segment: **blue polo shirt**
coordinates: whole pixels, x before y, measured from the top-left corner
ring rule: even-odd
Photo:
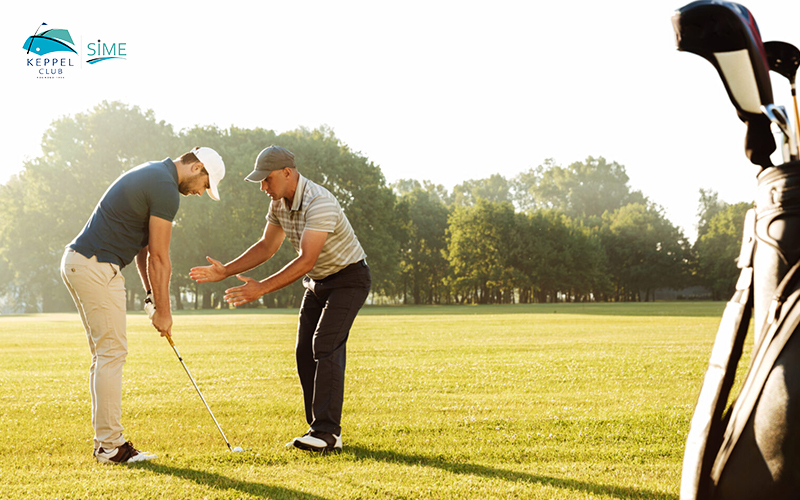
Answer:
[[[125,173],[112,183],[100,200],[84,228],[68,246],[88,258],[96,255],[98,261],[116,264],[122,268],[131,262],[143,247],[148,246],[149,236],[149,217],[154,216],[173,222],[180,205],[177,168],[171,159],[167,158],[159,162],[149,162],[138,166]]]

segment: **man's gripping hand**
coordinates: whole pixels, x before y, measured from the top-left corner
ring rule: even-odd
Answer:
[[[171,330],[173,322],[172,316],[168,308],[165,313],[160,310],[156,310],[151,320],[151,325],[159,332],[162,337],[169,336],[171,335]]]

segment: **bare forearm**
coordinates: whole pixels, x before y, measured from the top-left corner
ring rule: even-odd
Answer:
[[[264,294],[269,293],[289,285],[307,273],[312,270],[317,261],[327,237],[327,233],[319,231],[305,231],[302,236],[300,252],[298,256],[277,273],[267,278],[261,282],[262,289]]]
[[[305,231],[301,240],[299,256],[278,272],[262,281],[257,281],[251,278],[237,274],[237,278],[246,284],[226,290],[225,300],[237,307],[253,301],[266,294],[283,288],[292,283],[314,268],[328,234],[321,231]],[[267,229],[267,234],[273,226],[269,223]],[[277,250],[277,246],[270,252],[271,256]],[[265,233],[265,240],[270,241],[269,237]],[[284,231],[280,230],[281,236]]]
[[[276,253],[277,249],[271,250],[264,240],[260,240],[252,246],[237,258],[224,266],[225,268],[226,277],[237,275],[250,270],[262,264],[268,260]]]
[[[161,257],[155,256],[151,253],[148,258],[148,269],[149,283],[153,294],[156,310],[160,310],[164,312],[170,311],[169,288],[171,273],[171,263],[169,257]]]
[[[143,287],[145,291],[151,290],[147,267],[148,249],[147,245],[139,251],[136,257],[136,262],[137,268]]]
[[[302,277],[313,268],[314,262],[299,256],[287,264],[286,266],[276,273],[261,281],[263,293],[270,293],[283,288],[293,283]]]

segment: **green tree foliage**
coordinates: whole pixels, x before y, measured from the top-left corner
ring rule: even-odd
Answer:
[[[695,244],[698,266],[698,276],[701,284],[710,290],[714,300],[723,300],[729,298],[733,294],[739,271],[736,265],[736,260],[740,251],[745,214],[752,204],[742,202],[731,205],[725,204],[712,215],[708,217],[702,236],[699,236]]]
[[[477,180],[468,180],[454,187],[452,196],[453,202],[457,205],[471,206],[476,204],[478,199],[482,199],[490,202],[497,203],[507,202],[511,201],[510,184],[507,179],[498,174],[493,174],[489,178]]]
[[[576,301],[594,300],[605,297],[610,286],[606,274],[605,255],[598,236],[595,232],[577,223],[559,212],[552,210],[542,210],[529,213],[518,213],[516,217],[513,244],[513,267],[518,271],[516,285],[519,292],[519,301],[525,303],[535,302]]]
[[[606,211],[613,211],[629,203],[642,203],[646,200],[639,191],[631,191],[628,185],[629,180],[624,167],[615,162],[608,163],[603,157],[595,158],[590,156],[584,162],[574,162],[565,168],[558,165],[552,160],[546,160],[544,164],[520,174],[512,182],[515,203],[523,210],[554,209],[562,212],[572,219],[600,218]]]
[[[403,303],[426,304],[435,304],[447,302],[449,295],[444,284],[448,270],[446,233],[448,225],[448,209],[434,190],[424,190],[418,184],[401,196],[398,201],[397,213],[402,226],[402,238],[400,266],[401,272]]]
[[[719,213],[730,206],[719,198],[718,193],[712,190],[699,189],[699,201],[697,214],[698,218],[697,230],[698,232],[698,239],[702,238],[709,230],[710,220]]]
[[[624,166],[593,156],[564,168],[550,160],[509,180],[498,173],[483,179],[464,181],[449,192],[442,186],[405,178],[388,187],[379,167],[341,142],[327,126],[313,130],[302,128],[281,134],[265,129],[197,127],[177,132],[150,112],[116,102],[104,102],[88,112],[55,120],[42,137],[43,156],[24,163],[24,170],[0,187],[0,293],[14,308],[30,311],[70,310],[73,306],[57,272],[64,246],[80,231],[105,190],[121,173],[143,162],[177,156],[199,145],[214,147],[224,158],[228,172],[220,186],[221,202],[195,197],[183,198],[173,229],[171,256],[173,264],[172,289],[177,308],[227,307],[223,300],[224,290],[240,283],[234,276],[220,283],[199,285],[188,279],[189,268],[206,264],[207,256],[226,262],[232,260],[262,236],[271,199],[255,184],[244,181],[259,151],[275,143],[294,151],[299,172],[330,190],[338,198],[366,252],[373,276],[373,297],[418,304],[542,302],[596,300],[649,300],[656,288],[680,288],[690,283],[690,272],[718,298],[724,298],[735,281],[735,265],[745,204],[727,205],[712,191],[701,191],[697,244],[691,249],[682,233],[665,218],[662,210],[631,189]],[[297,255],[286,241],[273,259],[246,274],[258,279],[274,274]],[[299,282],[261,299],[267,307],[297,307],[304,291]],[[139,309],[143,291],[134,265],[125,268],[130,307]]]
[[[444,186],[435,184],[426,180],[421,183],[417,180],[413,179],[401,179],[393,183],[391,186],[398,196],[402,196],[411,192],[415,189],[422,189],[427,192],[430,196],[436,199],[445,205],[450,205],[453,201],[453,196],[449,194]]]
[[[239,283],[234,277],[222,283],[197,285],[188,280],[189,268],[206,264],[206,255],[225,261],[237,256],[263,235],[270,200],[255,184],[242,181],[261,149],[275,143],[294,151],[300,173],[331,190],[344,208],[368,256],[373,275],[373,290],[385,294],[394,293],[398,282],[400,245],[395,193],[387,186],[379,168],[338,140],[330,129],[298,130],[276,135],[273,131],[198,127],[176,134],[170,125],[157,121],[152,112],[118,103],[102,103],[90,111],[55,121],[43,136],[43,156],[27,162],[22,172],[0,187],[0,209],[5,215],[0,223],[0,292],[12,297],[16,307],[31,311],[69,310],[73,305],[59,277],[58,262],[64,248],[82,228],[102,194],[121,173],[141,163],[179,155],[197,145],[211,146],[223,156],[228,172],[220,186],[221,202],[195,197],[184,198],[174,224],[171,252],[173,264],[172,289],[177,308],[185,307],[184,298],[202,298],[193,307],[221,306],[224,289]],[[259,279],[277,271],[297,255],[286,241],[273,260],[248,274]],[[303,293],[302,286],[298,283],[262,299],[269,306],[297,306]],[[129,307],[139,308],[143,291],[134,264],[123,270],[129,292]]]
[[[41,203],[35,197],[27,193],[25,188],[24,175],[20,175],[11,178],[7,184],[0,187],[0,230],[0,293],[9,297],[13,307],[28,312],[38,312],[42,291],[48,287],[55,287],[56,283],[54,274],[42,269],[44,261],[55,259],[55,255],[48,255],[49,246],[46,240],[45,224],[52,227],[56,220],[44,221],[38,219],[42,216]],[[61,303],[67,300],[61,293]],[[40,228],[37,232],[30,228]]]
[[[231,261],[262,236],[266,222],[265,218],[271,199],[258,189],[260,185],[243,181],[244,177],[252,171],[255,158],[259,151],[277,140],[274,132],[262,129],[246,130],[233,127],[227,131],[212,127],[195,127],[180,134],[181,150],[186,151],[201,145],[213,148],[222,156],[226,166],[226,176],[220,184],[220,202],[214,202],[206,196],[184,198],[174,226],[171,253],[173,264],[172,289],[190,292],[189,296],[202,297],[192,305],[197,308],[209,308],[223,305],[224,290],[242,283],[234,277],[219,283],[195,284],[187,275],[191,267],[207,265],[206,256],[225,262]],[[280,269],[275,261],[282,260],[284,264],[293,258],[293,251],[287,242],[270,262],[246,274],[259,280]],[[294,305],[303,292],[298,284],[261,299],[269,305]]]
[[[449,219],[449,232],[448,253],[452,277],[450,281],[453,293],[458,303],[511,303],[515,274],[512,262],[512,235],[514,231],[514,210],[511,203],[493,203],[479,197],[473,206],[455,205]]]
[[[673,225],[665,218],[661,209],[651,204],[631,203],[604,215],[604,224],[602,230],[603,245],[607,254],[609,274],[615,288],[614,296],[615,300],[649,300],[656,288],[680,288],[687,282],[690,247],[682,232]]]
[[[473,206],[454,206],[450,219],[448,253],[451,267],[450,280],[455,300],[462,303],[508,303],[516,301],[524,303],[543,302],[596,300],[607,296],[610,290],[610,282],[606,275],[606,263],[601,241],[597,233],[573,221],[561,213],[553,210],[528,213],[514,213],[511,203],[493,203],[479,197]]]
[[[215,148],[225,159],[227,171],[225,180],[221,184],[221,200],[217,204],[206,200],[187,200],[183,205],[176,229],[173,261],[179,264],[184,272],[173,278],[178,286],[203,294],[203,308],[220,306],[225,289],[241,283],[234,277],[217,284],[194,285],[188,278],[188,268],[206,263],[205,255],[226,262],[235,258],[262,236],[271,199],[255,183],[245,182],[244,177],[251,172],[258,151],[273,144],[287,148],[295,154],[296,167],[301,174],[329,189],[340,202],[364,249],[373,275],[373,290],[382,293],[393,293],[397,282],[399,245],[395,236],[399,230],[395,215],[395,195],[387,185],[379,168],[340,142],[329,128],[313,130],[301,129],[279,135],[263,129],[247,130],[235,128],[225,131],[212,128],[195,128],[184,133],[182,139],[186,148],[201,144]],[[300,281],[262,298],[262,303],[275,307],[299,306],[304,291]],[[247,275],[260,280],[278,271],[297,255],[287,240],[276,256]],[[215,227],[215,232],[207,235],[207,227]]]
[[[397,195],[402,196],[406,194],[411,192],[416,189],[421,189],[422,185],[418,180],[414,179],[400,179],[392,184],[391,187],[393,188]]]
[[[66,245],[73,239],[85,224],[101,196],[113,180],[126,170],[149,159],[161,159],[175,142],[171,126],[157,121],[152,113],[118,103],[103,102],[91,111],[57,119],[45,133],[42,142],[43,156],[25,163],[23,170],[0,189],[0,209],[4,222],[0,231],[0,260],[6,263],[0,267],[8,274],[2,277],[6,287],[17,290],[16,298],[26,311],[63,310],[74,307],[59,274],[59,261]],[[131,283],[130,274],[126,269],[126,276]]]

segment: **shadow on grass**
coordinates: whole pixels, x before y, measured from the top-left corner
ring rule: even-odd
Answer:
[[[144,469],[160,474],[169,475],[174,477],[192,481],[200,485],[224,491],[236,491],[257,497],[269,499],[278,498],[294,498],[306,500],[327,500],[323,497],[297,491],[288,488],[238,480],[219,474],[186,468],[173,467],[149,462],[133,464],[135,468]]]
[[[454,474],[458,474],[479,476],[490,479],[500,479],[513,482],[535,483],[552,486],[557,488],[601,495],[606,495],[621,499],[666,500],[677,500],[679,496],[670,494],[641,489],[599,484],[569,479],[556,478],[506,470],[465,463],[448,462],[439,458],[416,455],[410,455],[391,451],[379,450],[357,446],[349,446],[345,448],[345,453],[351,454],[361,460],[367,459],[400,464],[425,466],[438,468]]]

